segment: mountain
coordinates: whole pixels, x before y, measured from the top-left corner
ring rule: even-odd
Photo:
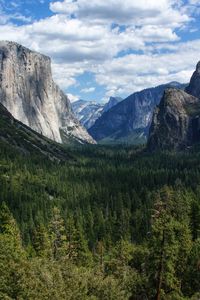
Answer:
[[[107,111],[123,100],[121,97],[110,97],[109,100],[104,106],[102,113],[106,112]]]
[[[92,127],[96,120],[100,118],[103,113],[107,111],[121,101],[122,101],[122,98],[118,97],[110,97],[109,101],[105,104],[105,105],[94,102],[82,100],[79,100],[72,103],[72,108],[75,114],[83,126],[88,129]]]
[[[150,151],[161,150],[180,150],[193,145],[195,142],[200,141],[200,100],[197,98],[181,90],[175,89],[167,89],[164,94],[159,106],[155,109],[153,118],[152,123],[150,129],[149,137],[147,146]]]
[[[72,112],[70,103],[67,97],[53,81],[51,70],[51,62],[50,58],[39,53],[30,50],[16,43],[4,41],[0,41],[0,101],[14,117],[34,130],[55,141],[60,142],[68,142],[71,140],[83,143],[94,143],[94,141],[87,132],[81,125]]]
[[[166,91],[159,106],[155,110],[153,120],[151,125],[148,143],[147,147],[150,151],[161,150],[173,150],[173,149],[177,150],[184,149],[191,146],[200,141],[200,61],[197,65],[196,69],[192,76],[188,87],[186,87],[185,92],[175,89],[170,89]]]
[[[160,101],[162,97],[164,90],[168,87],[174,86],[176,87],[185,88],[185,85],[175,82],[170,82],[172,83],[162,85],[152,88],[150,88],[134,93],[104,113],[102,115],[88,131],[94,139],[102,143],[141,143],[146,141],[148,135],[149,127],[151,123],[154,108]]]
[[[192,76],[189,84],[188,87],[186,87],[185,91],[190,94],[200,99],[200,62],[198,62],[196,68],[196,69]]]
[[[101,116],[104,106],[100,104],[94,102],[82,100],[79,100],[72,103],[72,108],[75,114],[83,126],[88,129],[89,128],[94,124],[97,119]]]
[[[70,157],[70,156],[61,144],[59,144],[49,139],[34,131],[29,127],[14,118],[8,110],[0,103],[0,147],[2,151],[3,147],[9,147],[9,150],[13,148],[14,153],[19,152],[26,156],[31,155],[31,157],[34,155],[38,155],[43,156],[50,159],[54,161],[64,161]]]

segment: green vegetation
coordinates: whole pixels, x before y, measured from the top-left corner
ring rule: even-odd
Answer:
[[[189,299],[198,300],[200,295],[200,154],[197,150],[192,153],[163,153],[152,155],[145,153],[143,149],[118,146],[114,147],[94,146],[67,149],[68,161],[60,163],[52,161],[37,153],[25,156],[17,152],[15,146],[11,147],[4,142],[0,142],[0,199],[1,203],[0,218],[0,299],[41,300],[45,299],[94,300],[114,300],[167,299],[174,300]]]
[[[133,132],[128,134],[125,136],[121,136],[121,132],[120,131],[113,134],[98,141],[98,144],[105,145],[139,145],[146,144],[147,140],[147,138],[145,134],[144,135],[144,130],[138,129]]]

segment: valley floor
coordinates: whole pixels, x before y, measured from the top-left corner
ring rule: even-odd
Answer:
[[[114,299],[137,299],[191,299],[196,300],[200,298],[200,180],[200,153],[197,149],[190,153],[165,153],[149,154],[141,147],[136,148],[119,146],[88,146],[66,149],[67,159],[61,162],[49,160],[36,152],[25,156],[13,146],[0,141],[0,199],[1,203],[0,218],[0,299],[22,299],[27,300],[42,299],[78,299]]]

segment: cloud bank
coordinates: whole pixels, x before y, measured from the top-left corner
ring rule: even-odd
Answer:
[[[126,96],[130,93],[140,89],[175,80],[183,82],[187,82],[199,57],[200,39],[191,33],[199,30],[196,24],[198,17],[199,1],[191,0],[187,1],[175,0],[100,0],[80,0],[74,1],[70,0],[50,2],[49,8],[51,12],[49,16],[31,21],[31,18],[24,17],[24,22],[20,25],[13,21],[13,14],[5,13],[3,1],[0,0],[0,33],[1,39],[12,40],[50,56],[53,63],[53,75],[57,82],[66,90],[73,85],[79,87],[78,76],[90,71],[94,75],[95,85],[99,85],[105,88],[105,97],[112,95],[119,95]],[[91,86],[80,89],[81,93],[88,93],[95,92],[94,81]],[[23,14],[18,12],[18,17],[23,21]]]

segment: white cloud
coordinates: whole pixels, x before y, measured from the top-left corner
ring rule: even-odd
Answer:
[[[80,96],[79,95],[75,95],[68,93],[67,94],[67,95],[71,103],[72,103],[80,99]]]
[[[5,15],[0,28],[0,39],[12,40],[20,43],[30,48],[50,56],[52,60],[53,75],[57,83],[65,90],[72,85],[77,85],[77,77],[87,71],[95,73],[98,84],[106,87],[108,96],[120,94],[128,94],[136,90],[173,80],[187,81],[198,57],[200,42],[196,41],[188,43],[182,43],[176,29],[186,28],[192,19],[188,9],[189,5],[196,5],[195,0],[190,0],[187,7],[183,5],[181,0],[101,0],[79,0],[75,1],[65,0],[50,3],[50,7],[55,15],[19,27],[8,22],[9,17]],[[129,54],[133,51],[137,54]],[[90,92],[94,92],[90,87]],[[87,88],[82,90],[86,92]]]
[[[200,57],[199,52],[200,44],[200,40],[196,40],[196,41],[184,43],[179,43],[174,46],[173,52],[162,54],[146,54],[140,55],[132,54],[119,58],[114,58],[110,64],[103,64],[96,75],[96,79],[98,83],[107,87],[107,96],[124,94],[128,95],[129,93],[160,84],[166,83],[171,81],[188,82],[195,68],[196,63]]]
[[[188,16],[186,14],[182,14],[178,9],[172,7],[180,1],[166,0],[150,0],[152,1],[146,0],[100,0],[102,1],[96,0],[91,1],[85,0],[78,0],[74,2],[73,0],[66,0],[64,1],[59,1],[51,3],[50,7],[52,11],[56,13],[60,13],[69,15],[74,14],[78,18],[83,19],[94,20],[97,22],[114,22],[120,24],[132,24],[140,26],[146,24],[162,24],[164,25],[169,24],[175,26],[188,20]]]
[[[84,93],[89,93],[94,92],[96,88],[94,87],[91,87],[87,88],[81,89],[81,92]]]

